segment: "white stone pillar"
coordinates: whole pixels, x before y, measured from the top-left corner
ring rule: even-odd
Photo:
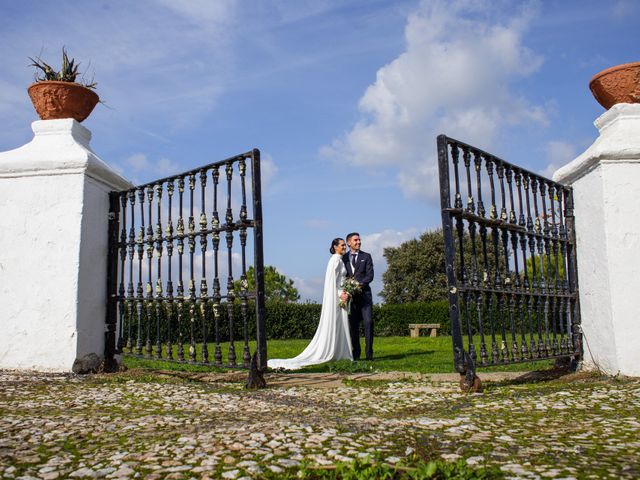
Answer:
[[[609,374],[640,376],[640,104],[617,104],[594,122],[600,133],[596,141],[581,155],[553,175],[555,181],[573,186],[577,245],[577,260],[582,326],[584,334],[584,369],[599,369]]]
[[[103,357],[105,326],[109,191],[131,188],[131,184],[97,157],[90,147],[91,132],[73,119],[34,121],[32,128],[35,135],[31,142],[17,149],[0,153],[0,217],[2,224],[0,239],[0,322],[3,338],[0,344],[0,368],[70,371],[75,359],[91,353]]]

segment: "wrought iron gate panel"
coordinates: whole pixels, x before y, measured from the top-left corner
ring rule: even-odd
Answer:
[[[455,367],[459,373],[475,375],[475,367],[564,357],[581,358],[582,344],[579,313],[572,189],[507,162],[468,144],[440,135],[438,139],[438,158],[446,269]]]
[[[254,150],[182,173],[137,186],[127,191],[111,192],[110,212],[109,297],[105,356],[111,359],[116,352],[149,358],[232,367],[248,367],[251,359],[250,338],[255,337],[259,367],[266,367],[263,244],[260,166],[260,151]],[[248,278],[247,252],[253,243],[253,289]],[[242,342],[242,353],[236,354],[237,338]],[[213,362],[209,358],[209,343],[213,343]],[[249,203],[247,192],[248,175],[251,182]],[[223,343],[227,352],[223,359]],[[253,229],[252,239],[247,233]]]

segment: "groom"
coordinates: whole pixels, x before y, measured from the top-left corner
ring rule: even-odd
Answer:
[[[352,347],[353,360],[359,360],[361,355],[360,338],[360,322],[364,324],[365,346],[365,356],[367,360],[373,360],[373,344],[372,293],[369,285],[374,277],[373,263],[371,255],[360,250],[361,242],[359,233],[354,232],[348,234],[346,238],[349,250],[342,258],[349,276],[354,277],[360,284],[362,288],[360,293],[355,295],[351,302],[351,309],[349,313],[349,325]]]

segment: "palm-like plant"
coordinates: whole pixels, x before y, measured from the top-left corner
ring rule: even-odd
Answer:
[[[43,72],[44,76],[38,76],[38,72],[36,70],[36,81],[59,81],[75,83],[79,74],[78,71],[79,64],[76,64],[74,59],[69,60],[66,50],[63,46],[62,53],[62,63],[60,71],[56,72],[52,67],[45,62],[38,56],[36,60],[30,57],[28,58],[34,63],[30,64]],[[97,85],[95,82],[85,83],[87,82],[81,82],[85,87],[95,89]]]

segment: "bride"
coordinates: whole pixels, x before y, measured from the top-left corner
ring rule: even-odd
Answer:
[[[332,241],[330,251],[332,255],[328,263],[325,276],[323,298],[320,319],[315,335],[303,352],[294,358],[286,359],[272,359],[267,362],[268,367],[274,369],[298,369],[308,365],[318,364],[330,361],[344,359],[352,359],[352,352],[348,320],[348,312],[340,306],[340,299],[346,300],[348,296],[343,292],[341,287],[346,277],[347,272],[342,257],[346,251],[346,244],[342,238],[337,238]]]

